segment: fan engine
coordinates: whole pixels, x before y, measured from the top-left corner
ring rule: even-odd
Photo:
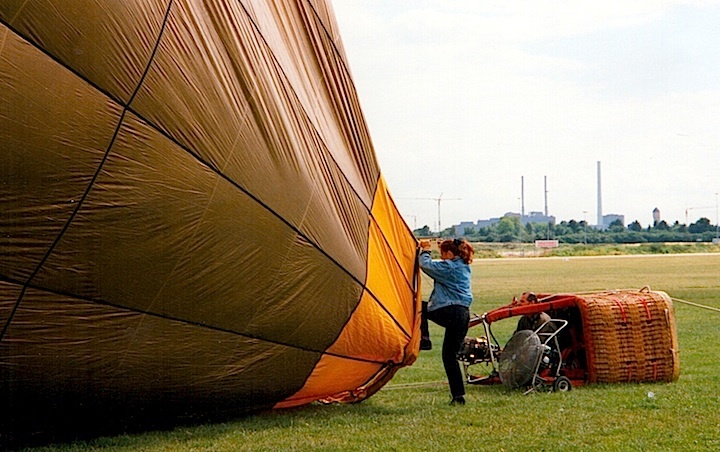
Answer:
[[[498,348],[496,345],[489,342],[486,337],[465,337],[462,347],[457,356],[459,361],[460,361],[466,365],[470,365],[485,362],[491,362],[494,353],[496,356],[498,352]]]

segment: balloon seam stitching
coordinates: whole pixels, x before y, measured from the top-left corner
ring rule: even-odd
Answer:
[[[405,336],[410,337],[409,334],[376,295],[370,290],[353,274],[298,228],[282,217],[268,205],[252,194],[213,165],[203,159],[194,151],[145,118],[130,106],[141,88],[156,55],[167,25],[174,0],[170,0],[164,17],[162,26],[151,55],[140,80],[127,103],[122,101],[84,76],[30,39],[26,37],[6,21],[0,19],[0,22],[41,52],[107,97],[123,107],[123,111],[114,134],[99,166],[86,191],[67,222],[46,254],[28,279],[0,334],[0,342],[4,337],[8,328],[24,296],[26,288],[36,275],[47,260],[74,219],[83,203],[93,186],[106,161],[124,121],[127,112],[131,112],[139,117],[147,124],[191,155],[197,160],[234,186],[267,210],[310,243],[318,250],[365,289],[380,307],[385,311]],[[277,63],[277,59],[254,21],[241,2],[239,2],[244,11],[268,49],[273,56],[276,66],[283,74],[287,81],[287,76],[281,67]],[[329,33],[320,19],[314,6],[310,4],[312,11],[328,37]],[[343,177],[358,198],[362,200],[354,186],[350,182],[344,172],[340,171]],[[323,145],[323,152],[327,154],[339,170],[340,166],[332,154]],[[362,203],[367,211],[370,221],[377,222],[372,213],[372,207]],[[381,236],[386,244],[390,244],[384,232],[380,229]],[[396,255],[392,253],[397,267],[401,267]],[[334,42],[329,39],[338,56],[339,52]],[[349,74],[343,58],[339,58],[345,70]],[[375,186],[375,193],[378,188],[377,181],[381,175],[379,173]],[[308,119],[307,112],[302,109]]]
[[[354,90],[358,90],[355,86],[354,80],[350,73],[349,67],[347,66],[344,58],[339,58],[340,52],[333,39],[330,33],[321,19],[316,9],[312,3],[306,0],[305,2],[312,11],[333,48],[337,58],[341,63],[352,84]],[[373,222],[377,225],[377,221],[372,213],[381,175],[379,170],[374,184],[373,201],[368,210],[368,214],[370,218],[368,223]],[[407,337],[411,337],[395,318],[372,292],[368,291],[376,301],[388,314]],[[378,227],[378,229],[386,245],[390,244],[384,231]],[[394,252],[392,255],[397,267],[402,271],[402,266]],[[405,280],[412,293],[417,292],[409,281]],[[388,197],[397,211],[397,206],[391,196]],[[406,229],[412,234],[407,224],[405,223]],[[369,235],[369,226],[368,233]]]
[[[129,111],[136,115],[152,128],[191,155],[200,162],[244,193],[303,237],[317,249],[364,287],[361,281],[335,259],[328,254],[306,235],[293,225],[283,218],[271,208],[217,168],[202,158],[195,152],[146,118],[130,106],[134,98],[138,92],[149,69],[160,42],[159,38],[140,82],[136,88],[127,104],[123,102],[115,96],[69,66],[25,36],[5,21],[0,19],[0,22],[37,49],[57,63],[71,72],[86,83],[118,104],[124,106],[124,112]],[[339,171],[358,198],[362,200],[354,186],[350,183],[343,171]],[[173,1],[171,0],[165,18],[160,36],[164,31]],[[334,157],[326,149],[322,152],[326,152],[339,170],[340,167]],[[370,217],[373,217],[370,207],[362,203]],[[258,33],[260,30],[246,11],[247,15]],[[382,231],[380,232],[387,244],[387,239]],[[381,304],[375,295],[370,292],[379,304]],[[266,41],[266,46],[269,47]]]
[[[169,16],[174,0],[170,0],[165,15],[162,26],[156,41],[155,46],[140,80],[139,81],[135,90],[127,105],[123,105],[123,110],[118,121],[115,131],[97,168],[83,195],[78,201],[74,209],[65,224],[36,267],[25,282],[16,302],[11,311],[0,334],[0,342],[3,340],[31,282],[36,276],[47,261],[62,238],[67,231],[93,187],[105,163],[121,129],[126,115],[129,110],[129,105],[134,97],[137,93],[145,78],[152,63],[166,28]]]
[[[24,284],[20,281],[15,280],[11,278],[0,276],[0,281],[23,286],[23,291],[27,289],[32,289],[51,293],[82,301],[106,306],[138,314],[146,315],[164,320],[168,320],[206,329],[270,343],[307,352],[327,355],[350,360],[378,364],[386,364],[385,361],[372,360],[345,355],[324,350],[318,350],[263,337],[216,326],[210,325],[200,322],[167,315],[121,305],[109,301],[80,296],[67,292],[52,289],[32,284]]]

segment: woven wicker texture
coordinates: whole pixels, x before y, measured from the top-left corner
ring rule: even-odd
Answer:
[[[674,381],[679,377],[679,362],[677,333],[673,308],[671,299],[662,291],[638,290],[628,290],[578,295],[578,306],[582,314],[585,345],[587,354],[588,376],[589,382],[602,382],[606,383],[629,382]]]

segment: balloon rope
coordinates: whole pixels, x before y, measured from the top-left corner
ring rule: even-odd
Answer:
[[[672,298],[673,302],[678,302],[701,308],[718,312],[720,312],[720,309],[718,308],[713,307],[696,303],[676,298]]]
[[[440,380],[441,381],[425,382],[410,383],[400,384],[389,384],[383,387],[384,390],[401,389],[407,389],[424,387],[435,386],[447,386],[449,382]]]

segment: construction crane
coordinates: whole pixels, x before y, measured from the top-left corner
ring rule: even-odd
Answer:
[[[691,207],[685,209],[686,225],[688,225],[688,212],[691,210],[699,210],[710,209],[715,208],[715,222],[716,236],[712,243],[720,243],[720,222],[718,218],[719,217],[718,210],[719,212],[718,203],[718,193],[715,193],[716,201],[715,206]]]
[[[686,219],[685,224],[688,225],[689,225],[688,220],[688,212],[692,210],[697,210],[712,209],[716,207],[717,206],[704,206],[702,207],[689,207],[685,209],[685,215]]]
[[[431,200],[437,202],[437,219],[438,235],[442,234],[441,219],[441,205],[442,201],[461,200],[461,198],[443,198],[443,192],[438,197],[434,198],[430,197],[426,198],[405,198],[403,199],[424,200]]]

